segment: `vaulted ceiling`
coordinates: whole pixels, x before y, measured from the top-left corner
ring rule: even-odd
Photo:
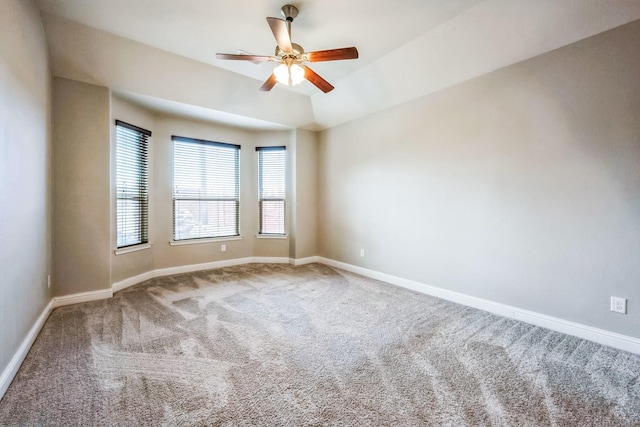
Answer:
[[[331,127],[416,98],[421,97],[492,71],[536,56],[640,18],[640,1],[632,0],[306,0],[291,2],[301,11],[292,26],[292,39],[308,51],[357,46],[360,59],[311,64],[312,68],[335,86],[335,91],[324,94],[308,82],[292,87],[277,86],[270,92],[259,92],[258,88],[273,70],[274,64],[216,60],[216,52],[236,53],[240,50],[261,55],[273,55],[275,42],[264,17],[278,17],[285,0],[37,0],[42,11],[54,75],[109,87],[117,94],[154,110],[239,126],[262,129],[304,128],[316,130]]]

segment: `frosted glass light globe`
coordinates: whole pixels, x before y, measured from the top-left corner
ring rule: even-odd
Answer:
[[[291,82],[292,85],[296,85],[301,83],[304,79],[304,69],[298,65],[296,64],[292,64],[289,70]]]
[[[281,64],[274,69],[274,74],[278,82],[284,85],[296,85],[300,83],[304,80],[304,69],[297,64],[293,64],[289,66],[285,64]]]
[[[276,80],[280,83],[284,85],[289,85],[289,71],[288,67],[284,64],[281,64],[275,68],[274,71],[274,75],[276,76]]]

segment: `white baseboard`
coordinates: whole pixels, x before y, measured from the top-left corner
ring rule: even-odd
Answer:
[[[554,317],[460,293],[406,279],[357,266],[326,258],[318,257],[318,262],[402,287],[467,306],[475,308],[552,330],[592,341],[640,355],[640,339],[600,329]]]
[[[13,380],[36,338],[53,309],[53,301],[52,299],[42,312],[24,339],[0,377],[0,398],[1,400]]]
[[[112,284],[112,292],[114,293],[121,290],[153,278],[156,277],[154,269],[153,271],[143,273]]]
[[[252,257],[250,263],[262,263],[283,264],[289,264],[290,260],[288,257]]]
[[[60,307],[67,305],[76,304],[83,302],[95,301],[103,299],[110,298],[113,296],[113,291],[110,289],[102,289],[98,291],[83,292],[76,294],[67,295],[60,297],[54,297],[52,301],[54,309]]]
[[[226,267],[245,264],[253,262],[253,257],[247,257],[243,258],[240,258],[203,263],[172,267],[159,269],[152,271],[153,277],[159,277],[176,274],[181,274]]]
[[[113,292],[111,288],[100,290],[80,293],[64,296],[58,297],[54,297],[52,301],[53,304],[53,308],[79,303],[92,301],[110,298],[113,296]]]
[[[302,258],[294,259],[296,258],[291,258],[289,259],[289,263],[295,266],[306,265],[306,264],[315,263],[319,262],[320,257],[316,256],[312,256],[310,257]]]
[[[168,275],[188,273],[193,272],[246,264],[253,263],[288,263],[289,259],[286,257],[243,257],[245,258],[240,258],[196,264],[158,269],[151,272],[152,277],[159,277]],[[119,282],[113,286],[118,285],[123,282]],[[131,284],[141,283],[139,281]],[[125,288],[123,287],[118,290]]]
[[[113,293],[153,278],[158,277],[176,274],[180,274],[219,268],[252,263],[290,263],[289,257],[246,257],[233,259],[165,268],[158,269],[143,273],[112,284],[111,289],[74,294],[53,298],[53,308],[67,305],[109,298],[113,297]]]
[[[240,258],[180,266],[164,268],[154,270],[117,282],[112,285],[112,291],[116,292],[142,282],[153,278],[176,274],[181,274],[220,268],[238,265],[242,265],[252,263],[290,263],[290,259],[286,257],[245,257]]]

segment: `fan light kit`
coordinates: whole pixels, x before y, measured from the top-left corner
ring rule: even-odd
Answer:
[[[290,65],[287,65],[283,63],[276,67],[273,72],[277,81],[282,84],[287,85],[296,85],[300,83],[304,80],[304,69],[297,64],[294,63]]]
[[[320,62],[358,58],[358,50],[354,47],[326,50],[305,53],[301,45],[291,42],[291,24],[298,13],[298,9],[291,5],[286,5],[281,8],[281,12],[285,19],[269,17],[266,18],[277,43],[274,56],[266,56],[243,54],[216,54],[216,59],[229,60],[241,60],[255,62],[275,62],[279,64],[259,90],[264,91],[269,91],[278,83],[285,85],[297,85],[306,79],[321,90],[326,93],[335,88],[304,63],[310,62]]]

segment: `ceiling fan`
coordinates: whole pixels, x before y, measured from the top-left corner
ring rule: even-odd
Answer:
[[[270,17],[266,18],[277,43],[274,56],[267,56],[243,54],[227,54],[217,53],[215,58],[225,60],[241,60],[255,62],[275,62],[281,64],[276,67],[271,75],[260,88],[261,91],[270,91],[277,82],[286,85],[295,85],[301,83],[305,78],[325,93],[330,92],[334,87],[304,63],[351,59],[358,59],[358,52],[356,47],[352,47],[310,52],[305,52],[301,45],[291,42],[291,24],[298,14],[298,9],[291,5],[286,5],[281,8],[281,12],[286,20]]]

